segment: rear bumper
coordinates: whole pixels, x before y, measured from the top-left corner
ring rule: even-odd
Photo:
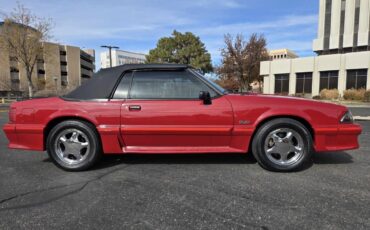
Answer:
[[[43,135],[44,125],[37,125],[31,124],[33,125],[25,124],[6,124],[3,126],[3,130],[7,137],[9,141],[8,147],[14,149],[33,150],[40,151],[44,151],[44,140]]]
[[[339,151],[350,150],[359,148],[358,137],[361,134],[362,130],[361,126],[357,124],[340,124],[339,126],[334,128],[330,127],[316,129],[315,136],[315,150],[318,152],[335,151]]]

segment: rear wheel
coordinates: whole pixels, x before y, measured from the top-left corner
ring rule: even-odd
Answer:
[[[281,172],[300,170],[309,159],[310,161],[312,154],[312,138],[310,133],[303,124],[293,119],[285,118],[279,118],[270,121],[261,126],[258,130],[252,142],[252,148],[253,154],[258,162],[263,168],[274,171],[283,171]]]
[[[97,132],[94,126],[86,122],[73,120],[67,120],[69,121],[64,121],[56,125],[50,132],[47,139],[47,150],[49,155],[57,166],[69,171],[80,171],[85,170],[93,166],[97,162],[101,155],[101,147]]]

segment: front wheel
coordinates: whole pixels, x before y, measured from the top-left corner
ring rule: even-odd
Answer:
[[[50,157],[57,166],[68,171],[80,171],[85,170],[93,166],[98,160],[101,154],[101,147],[97,132],[94,126],[86,122],[73,120],[67,120],[69,121],[64,121],[56,125],[50,132],[47,139],[47,150]]]
[[[310,161],[312,154],[312,138],[310,133],[303,124],[293,119],[285,118],[279,118],[270,121],[261,126],[254,137],[252,144],[252,152],[259,164],[264,168],[273,171],[279,171],[283,172],[300,170],[309,159]]]

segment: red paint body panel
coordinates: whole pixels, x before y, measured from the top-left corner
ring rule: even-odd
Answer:
[[[263,95],[230,95],[222,96],[212,100],[212,105],[204,105],[200,100],[127,100],[93,101],[67,101],[57,98],[36,99],[13,103],[10,110],[13,118],[3,129],[9,141],[9,148],[33,150],[45,150],[44,135],[49,125],[56,119],[83,119],[95,125],[102,141],[103,149],[105,154],[141,153],[246,153],[256,130],[266,120],[278,117],[292,117],[305,122],[313,132],[314,147],[317,152],[346,150],[358,148],[358,136],[361,132],[361,127],[356,124],[340,124],[339,120],[348,109],[342,106],[303,99]],[[139,111],[129,109],[133,104],[141,107]]]
[[[208,148],[208,152],[220,151],[217,149],[212,149],[221,147],[226,148],[230,147],[231,133],[233,126],[233,114],[230,102],[224,96],[213,100],[212,105],[204,105],[202,101],[198,100],[127,100],[123,103],[121,111],[121,133],[126,147],[146,147],[153,150],[157,147],[161,147],[157,152],[175,151],[176,149],[170,150],[174,147],[181,147],[185,148],[194,147],[204,147]],[[130,111],[128,107],[137,105],[141,106],[141,111]],[[138,150],[144,148],[134,148]]]

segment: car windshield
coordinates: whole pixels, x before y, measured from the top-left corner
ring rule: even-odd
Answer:
[[[227,94],[228,92],[227,90],[223,88],[213,81],[208,79],[202,75],[199,71],[195,69],[191,69],[192,72],[196,74],[196,75],[200,77],[211,85],[215,88],[220,92],[224,94]]]

